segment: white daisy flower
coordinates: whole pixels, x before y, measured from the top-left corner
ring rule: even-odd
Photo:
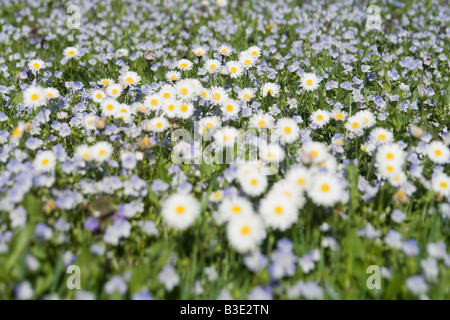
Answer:
[[[215,143],[220,147],[224,148],[225,147],[233,147],[236,141],[237,141],[238,133],[237,129],[233,127],[227,126],[225,126],[216,131],[213,136],[214,138]]]
[[[262,129],[270,129],[274,127],[274,121],[273,117],[269,114],[267,113],[259,112],[257,113],[252,115],[249,121],[249,128]]]
[[[97,143],[91,147],[92,155],[92,159],[96,161],[97,162],[101,163],[109,159],[111,156],[113,152],[113,148],[111,144],[105,141],[97,142]]]
[[[250,173],[244,176],[238,176],[238,179],[242,189],[248,195],[254,197],[258,196],[265,192],[266,189],[268,184],[267,177],[258,173]]]
[[[209,59],[205,61],[204,66],[204,67],[208,73],[213,74],[218,73],[221,67],[221,63],[219,60],[215,59]]]
[[[227,237],[229,242],[238,252],[243,253],[247,253],[255,250],[259,245],[266,237],[266,232],[263,223],[260,218],[256,215],[238,215],[231,219],[227,226]]]
[[[268,162],[274,163],[283,161],[285,157],[285,152],[278,144],[272,143],[266,145],[262,145],[259,151],[259,154],[262,160]]]
[[[251,47],[246,50],[247,52],[248,53],[255,58],[259,58],[261,55],[261,48],[260,48],[257,46],[253,46]]]
[[[347,117],[348,116],[347,112],[343,111],[339,109],[334,109],[332,113],[332,117],[337,121],[344,121]]]
[[[114,98],[116,98],[120,96],[123,90],[122,86],[119,84],[111,84],[107,86],[106,93],[110,96]]]
[[[124,85],[127,86],[134,86],[138,84],[141,80],[141,78],[136,72],[132,71],[128,71],[124,73],[119,77],[119,82]]]
[[[310,120],[312,123],[313,124],[319,128],[321,128],[325,126],[330,120],[330,115],[328,111],[319,109],[319,110],[314,111],[310,116]]]
[[[269,94],[273,97],[277,97],[279,93],[280,89],[280,87],[279,85],[275,83],[270,82],[264,84],[261,89],[262,93],[262,96],[265,97]]]
[[[319,86],[320,79],[314,74],[312,73],[306,73],[304,74],[303,74],[300,80],[300,85],[303,89],[307,91],[311,91],[316,90]]]
[[[235,60],[231,60],[226,63],[226,67],[229,72],[230,77],[234,79],[241,77],[244,71],[244,68],[240,62]]]
[[[120,107],[119,107],[117,112],[114,115],[115,118],[124,122],[129,123],[132,119],[133,111],[130,107],[129,105],[124,104],[120,104]]]
[[[276,125],[279,137],[282,142],[288,144],[295,142],[299,137],[300,135],[300,130],[296,122],[296,121],[291,118],[281,118],[277,120]]]
[[[200,205],[196,198],[190,194],[176,193],[167,198],[162,204],[161,214],[165,222],[171,227],[178,230],[183,230],[188,228],[193,225],[195,221],[200,215]]]
[[[392,143],[394,140],[393,134],[392,132],[388,130],[383,128],[377,127],[370,132],[370,138],[374,141],[378,143],[379,145],[388,143]]]
[[[320,205],[330,207],[341,201],[343,197],[343,188],[341,183],[337,177],[333,174],[327,173],[325,174],[317,174],[312,177],[312,182],[309,187],[307,191],[309,196],[313,201],[316,205]]]
[[[435,175],[434,175],[431,181],[431,186],[434,191],[439,193],[445,197],[446,197],[450,196],[450,177],[446,175],[443,173],[439,173]]]
[[[150,126],[150,130],[154,132],[162,132],[168,129],[169,128],[169,124],[168,120],[163,117],[156,117],[151,119],[149,124]]]
[[[228,94],[224,88],[218,86],[214,86],[209,89],[209,94],[210,98],[213,103],[213,104],[220,105],[224,100],[229,99]]]
[[[148,109],[154,112],[158,111],[161,107],[163,102],[163,100],[160,95],[161,94],[149,94],[151,95],[147,95],[144,100],[143,103]]]
[[[56,165],[56,158],[55,154],[51,151],[47,150],[48,151],[43,151],[37,154],[33,162],[33,167],[34,165],[35,170],[42,172],[50,172],[54,170]]]
[[[398,163],[400,164],[404,162],[405,156],[406,156],[404,151],[396,144],[392,143],[388,143],[383,145],[379,147],[376,156],[376,161],[381,164],[385,163],[386,161],[392,163]]]
[[[311,162],[316,164],[319,163],[323,162],[327,158],[328,154],[326,145],[320,142],[315,142],[311,141],[306,143],[305,143],[300,150],[301,160],[305,163],[309,164]]]
[[[224,44],[219,47],[217,51],[223,56],[230,56],[233,52],[233,48],[231,46],[227,45]]]
[[[177,81],[181,79],[181,73],[175,70],[171,71],[168,71],[165,75],[166,80],[170,82],[172,82]]]
[[[46,98],[49,99],[55,99],[61,96],[58,89],[51,87],[44,89]]]
[[[221,122],[219,118],[215,116],[212,116],[208,117],[201,118],[199,123],[198,132],[203,135],[212,132],[217,129],[221,126]]]
[[[103,92],[103,90],[98,89],[93,91],[92,90],[91,96],[93,100],[94,101],[99,103],[103,101],[103,100],[106,96],[105,92]]]
[[[221,110],[224,115],[228,117],[232,117],[237,115],[241,109],[239,103],[236,101],[231,99],[227,99],[221,102]]]
[[[172,85],[163,85],[160,90],[159,93],[162,99],[170,99],[175,98],[176,94],[176,92]]]
[[[294,184],[303,190],[309,189],[308,188],[312,181],[311,175],[308,169],[300,166],[301,167],[296,167],[291,169],[287,172],[286,179],[289,183]]]
[[[248,102],[252,99],[254,98],[255,94],[255,90],[251,88],[245,88],[238,92],[238,98],[244,102]]]
[[[179,118],[184,119],[188,119],[193,115],[194,111],[194,105],[191,103],[186,102],[182,102],[176,106],[178,106],[178,108],[176,110],[176,116]]]
[[[44,61],[41,59],[34,59],[30,61],[29,60],[28,66],[30,70],[34,73],[38,72],[39,70],[44,69],[46,65]]]
[[[177,110],[179,110],[179,105],[181,105],[181,102],[177,100],[173,99],[170,99],[166,101],[163,101],[161,108],[164,114],[165,115],[169,118],[173,118],[177,117]]]
[[[356,113],[355,116],[361,117],[363,120],[363,124],[364,128],[369,128],[376,124],[376,119],[372,112],[371,112],[368,110],[364,110]]]
[[[111,98],[106,98],[108,99],[103,100],[100,105],[103,113],[106,116],[114,116],[118,111],[120,107],[120,103],[116,100]]]
[[[283,197],[274,197],[274,194],[270,194],[260,201],[259,211],[263,219],[266,226],[274,229],[278,229],[284,231],[290,228],[298,219],[298,209],[294,206]]]
[[[39,86],[31,86],[27,88],[26,88],[23,93],[23,99],[24,105],[28,107],[35,108],[45,105],[47,103],[47,99],[45,89]]]
[[[245,51],[244,51],[239,54],[239,61],[247,71],[249,69],[252,67],[256,64],[257,60],[256,58],[247,52]]]
[[[206,55],[207,55],[208,51],[208,49],[207,47],[197,46],[192,49],[192,52],[198,57],[202,57]]]
[[[68,48],[64,49],[63,53],[66,58],[73,58],[78,56],[79,54],[79,50],[77,48],[73,47],[66,47]]]
[[[177,82],[174,87],[177,95],[180,98],[188,101],[192,99],[196,94],[196,89],[192,84],[192,83],[189,79],[185,79]]]
[[[79,145],[75,150],[75,156],[85,161],[91,161],[92,159],[92,148],[87,145]]]
[[[184,71],[188,71],[192,69],[193,68],[193,64],[190,60],[186,59],[179,59],[177,62],[177,63],[176,67],[180,70]]]
[[[250,215],[255,214],[251,203],[247,199],[242,197],[237,196],[230,198],[224,198],[220,205],[219,205],[217,213],[215,216],[216,223],[220,225],[227,222],[235,216],[240,215]]]
[[[107,86],[111,84],[114,84],[115,83],[113,79],[108,78],[104,78],[100,80],[96,83],[99,85]]]
[[[435,163],[438,164],[444,164],[449,162],[450,158],[450,152],[448,147],[443,143],[439,141],[433,141],[427,145],[426,149],[426,153],[430,160]]]
[[[345,128],[350,132],[354,132],[354,133],[358,132],[362,132],[365,126],[365,122],[364,118],[360,116],[355,114],[347,119],[347,121],[345,124]]]

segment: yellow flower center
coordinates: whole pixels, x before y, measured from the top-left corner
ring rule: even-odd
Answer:
[[[104,156],[106,154],[106,150],[103,149],[99,151],[99,155],[102,156]]]
[[[286,134],[290,134],[291,132],[291,128],[290,127],[286,127],[285,126],[284,131]]]
[[[448,186],[446,182],[442,182],[441,181],[440,186],[445,189],[446,187],[447,189],[447,185]]]
[[[130,84],[132,84],[134,82],[133,78],[129,77],[125,80]]]
[[[215,93],[213,96],[213,97],[215,100],[219,100],[221,96],[220,95],[219,93]]]
[[[101,99],[102,97],[103,96],[99,93],[97,93],[96,96],[97,99]]]
[[[152,106],[157,106],[158,104],[158,100],[156,99],[152,99],[150,103],[151,103]]]
[[[283,213],[284,209],[283,211],[283,207],[279,206],[276,206],[274,210],[275,213],[279,215]]]
[[[233,105],[230,104],[226,106],[226,110],[229,112],[233,111],[234,107],[233,109]]]
[[[20,136],[21,132],[21,131],[19,128],[15,128],[12,133],[12,136],[16,137]]]
[[[185,88],[182,88],[180,91],[181,94],[186,95],[188,92],[189,91]]]
[[[258,185],[258,180],[256,179],[251,179],[250,183],[252,183],[250,184],[254,186]]]
[[[170,93],[167,93],[167,92],[163,94],[163,97],[166,98],[170,98]]]
[[[336,116],[337,119],[342,119],[343,118],[343,114],[341,113],[337,113]]]
[[[250,59],[246,59],[244,62],[245,65],[250,65],[251,64],[251,60]]]
[[[386,156],[387,159],[394,159],[394,154],[392,153],[388,153]]]
[[[109,104],[106,106],[107,110],[113,110],[114,108],[115,107],[111,104]]]
[[[441,156],[442,155],[442,151],[438,149],[436,150],[435,151],[435,155],[437,156]]]
[[[118,94],[118,90],[117,89],[113,89],[112,92],[113,96],[114,95]]]
[[[262,127],[266,126],[266,121],[262,120],[261,119],[258,123],[258,126]]]
[[[39,63],[34,63],[33,66],[36,70],[37,69],[40,67]]]
[[[157,128],[161,128],[163,126],[161,122],[157,122],[159,123],[156,123],[156,126]]]
[[[300,185],[304,185],[306,181],[304,178],[299,178],[297,181],[298,184]]]
[[[73,56],[75,53],[75,51],[71,50],[67,53],[71,56]]]
[[[215,64],[211,64],[210,67],[211,70],[215,70],[216,69],[216,65]]]
[[[324,119],[324,116],[322,115],[318,115],[317,117],[317,121],[318,120],[320,121]]]
[[[180,215],[184,213],[185,211],[185,207],[181,205],[179,205],[178,207],[177,205],[175,212],[176,210],[176,213]]]
[[[378,136],[379,140],[380,140],[384,141],[386,138],[387,137],[383,134],[381,134]]]
[[[359,128],[359,123],[358,122],[354,122],[352,125],[352,128],[356,129]]]
[[[172,103],[171,105],[167,105],[169,106],[167,107],[169,111],[173,111],[175,107]]]
[[[237,213],[235,214],[241,213],[241,207],[236,205],[237,206],[233,206],[232,209],[233,213]]]
[[[182,106],[181,104],[181,110],[182,112],[186,112],[188,109],[187,105],[183,104]]]
[[[310,86],[314,83],[313,82],[311,79],[308,79],[306,82],[307,85]]]
[[[181,68],[185,69],[186,68],[188,67],[187,63],[181,63]]]
[[[31,99],[34,101],[38,100],[39,99],[39,95],[36,93],[35,93],[31,95]]]
[[[241,229],[241,234],[243,235],[247,235],[251,232],[251,228],[250,227],[246,225],[247,226],[243,226]]]
[[[386,167],[387,170],[391,172],[394,171],[394,167],[389,165]]]
[[[315,150],[314,149],[311,153],[312,157],[314,157],[314,158],[318,156],[318,152]]]
[[[47,159],[43,159],[42,161],[42,165],[47,165],[49,162],[49,160]]]
[[[245,95],[244,93],[244,99],[246,99],[246,100],[250,98],[250,96],[247,92]]]
[[[321,189],[322,192],[328,192],[330,189],[329,185],[327,184],[322,184]]]
[[[233,66],[234,67],[231,67],[230,71],[233,73],[237,72],[237,68]]]
[[[90,157],[89,153],[86,152],[82,154],[82,157],[86,159]]]

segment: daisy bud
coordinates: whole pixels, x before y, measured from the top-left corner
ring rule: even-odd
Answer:
[[[105,127],[106,123],[104,119],[98,119],[95,123],[95,127],[99,130],[103,130]]]
[[[428,69],[428,68],[431,64],[431,59],[430,57],[426,57],[423,61],[422,65],[424,69]]]

